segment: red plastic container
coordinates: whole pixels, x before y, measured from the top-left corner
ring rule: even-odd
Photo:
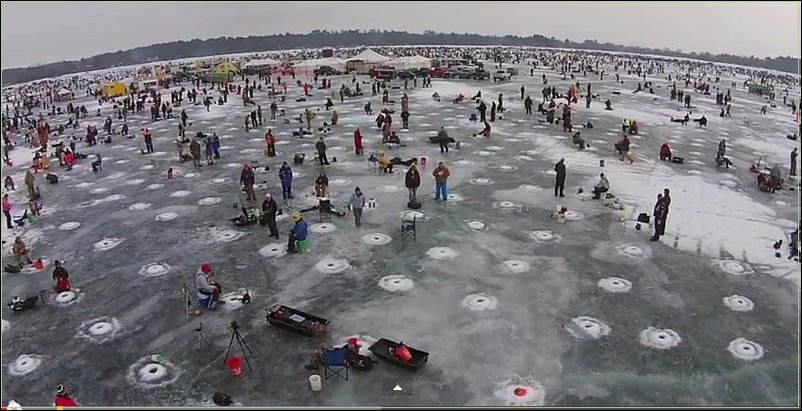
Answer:
[[[231,357],[225,362],[232,376],[238,376],[242,374],[242,363],[240,358],[236,357]]]
[[[403,362],[408,362],[412,360],[412,356],[410,352],[407,347],[403,345],[398,345],[393,352],[396,358]]]

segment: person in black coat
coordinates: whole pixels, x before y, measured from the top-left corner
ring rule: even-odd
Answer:
[[[564,197],[564,189],[566,174],[566,168],[564,162],[564,158],[561,158],[556,164],[554,168],[556,175],[556,179],[554,191],[555,197]]]
[[[278,239],[279,237],[279,233],[277,227],[276,221],[276,217],[278,209],[277,204],[270,193],[267,193],[265,198],[261,206],[262,211],[267,225],[270,232],[269,236]]]
[[[329,162],[326,155],[326,145],[324,141],[323,142],[323,137],[320,137],[316,143],[315,146],[316,150],[318,154],[320,164],[323,165],[329,165]]]
[[[667,215],[667,209],[665,205],[663,195],[658,194],[657,199],[653,212],[655,232],[653,236],[650,239],[650,241],[658,241],[660,236],[664,233],[665,223],[665,219]]]
[[[250,201],[256,200],[256,195],[254,189],[255,180],[255,176],[253,171],[249,164],[243,164],[243,169],[241,172],[240,182],[243,187],[247,197],[247,200]]]
[[[479,112],[480,116],[480,121],[485,123],[486,119],[486,115],[487,107],[483,101],[482,100],[477,108]]]

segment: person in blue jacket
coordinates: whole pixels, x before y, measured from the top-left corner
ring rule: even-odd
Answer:
[[[296,212],[291,215],[294,225],[289,234],[288,247],[288,252],[293,253],[297,252],[296,245],[296,241],[302,241],[307,239],[308,230],[307,223],[303,219],[300,213]]]
[[[293,199],[291,188],[292,180],[293,176],[292,171],[286,161],[284,161],[279,171],[279,177],[281,182],[282,188],[282,195],[284,199]]]

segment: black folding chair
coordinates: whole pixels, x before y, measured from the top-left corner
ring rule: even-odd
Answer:
[[[332,214],[331,203],[329,199],[319,199],[319,205],[318,210],[319,212],[318,216],[319,218],[319,222],[331,222],[332,218]]]
[[[401,226],[401,237],[402,241],[406,239],[411,239],[416,242],[416,217],[413,216],[411,220],[405,217],[402,217]]]

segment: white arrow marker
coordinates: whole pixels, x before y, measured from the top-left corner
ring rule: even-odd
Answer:
[[[393,389],[393,391],[402,391],[402,388],[398,385],[396,385]]]

